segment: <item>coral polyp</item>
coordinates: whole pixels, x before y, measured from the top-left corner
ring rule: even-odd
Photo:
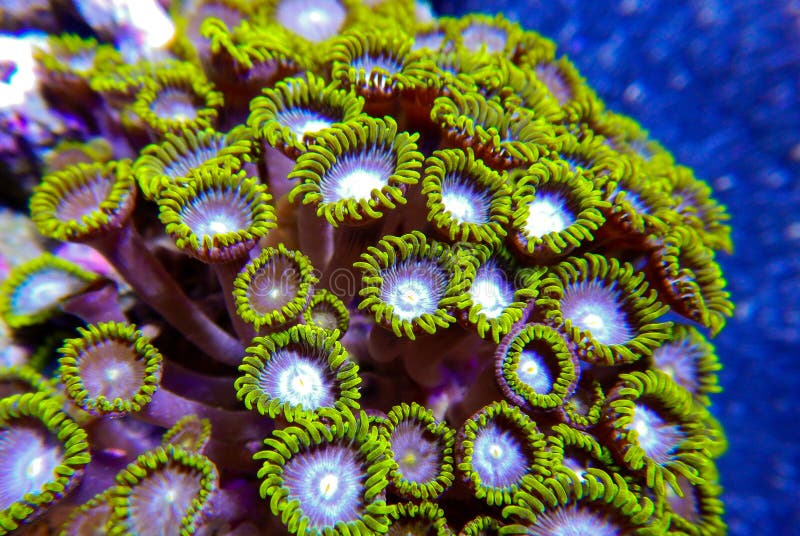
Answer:
[[[427,195],[428,217],[447,239],[468,242],[476,242],[495,243],[505,237],[505,228],[510,210],[511,192],[506,183],[505,177],[493,171],[480,160],[476,160],[472,149],[468,148],[466,152],[457,150],[437,151],[426,161],[424,178],[422,182],[422,193]]]
[[[449,488],[453,482],[453,449],[455,441],[455,432],[444,423],[437,422],[430,411],[414,403],[395,406],[388,413],[384,425],[395,466],[392,470],[390,484],[398,494],[412,500],[417,499],[433,500]]]
[[[527,324],[512,331],[500,344],[497,351],[495,366],[497,380],[506,398],[521,407],[529,410],[533,407],[545,409],[553,408],[563,405],[564,401],[575,390],[576,378],[574,356],[570,351],[565,340],[556,330],[541,324]]]
[[[132,212],[136,189],[129,161],[119,161],[106,164],[78,164],[45,177],[32,196],[30,204],[33,219],[42,235],[58,240],[86,241],[109,229],[122,226]]]
[[[64,14],[62,1],[0,8],[2,29],[44,28],[50,35],[29,62],[0,60],[0,87],[26,68],[34,79],[21,101],[0,107],[0,507],[0,535],[19,529],[38,534],[293,534],[307,536],[562,534],[723,534],[725,529],[716,461],[726,448],[724,431],[712,412],[721,364],[712,341],[734,312],[720,263],[732,246],[728,215],[707,186],[632,119],[609,109],[553,41],[497,14],[438,19],[425,4],[411,0],[237,0],[86,2]],[[144,24],[127,9],[150,8]]]
[[[303,415],[318,412],[321,408],[358,409],[359,385],[358,366],[350,360],[346,351],[337,340],[338,332],[330,333],[318,328],[299,325],[272,336],[255,338],[239,369],[244,374],[235,381],[238,396],[248,408],[256,408],[259,413],[275,418],[279,415],[290,422]]]
[[[471,254],[471,263],[476,266],[467,290],[467,299],[457,307],[460,321],[474,329],[481,338],[491,339],[496,343],[518,323],[523,319],[530,300],[538,294],[538,286],[543,269],[521,269],[509,251],[501,248],[491,248],[479,245],[469,250]]]
[[[266,187],[260,184],[254,178],[246,178],[243,171],[237,174],[206,168],[198,172],[185,188],[168,188],[161,192],[159,201],[160,217],[167,231],[175,240],[179,248],[205,262],[212,263],[228,262],[245,257],[258,240],[275,227],[275,216]]]
[[[109,322],[89,326],[85,329],[79,328],[80,337],[64,341],[59,362],[60,379],[69,398],[86,411],[93,414],[120,416],[138,411],[149,402],[160,380],[162,356],[134,326]]]
[[[235,300],[238,316],[258,329],[264,326],[278,326],[295,321],[308,305],[312,287],[317,280],[313,272],[313,268],[307,258],[301,252],[289,250],[279,243],[278,248],[267,248],[262,250],[258,257],[251,260],[240,272],[234,281],[233,296]]]
[[[79,536],[83,535],[100,536],[105,533],[107,524],[111,514],[111,503],[108,501],[110,489],[102,493],[97,495],[73,511],[61,528],[63,536]]]
[[[476,498],[481,499],[491,506],[500,506],[511,503],[513,494],[517,491],[526,475],[542,476],[549,470],[540,462],[544,454],[544,436],[538,429],[535,423],[516,406],[501,401],[484,407],[480,412],[465,422],[463,429],[460,433],[458,449],[458,467],[466,479]]]
[[[55,314],[60,301],[72,294],[80,292],[99,276],[61,258],[46,253],[34,259],[19,265],[12,270],[0,288],[0,313],[8,326],[17,328],[37,324],[46,320]]]
[[[132,171],[144,196],[152,200],[157,200],[162,190],[171,185],[184,187],[191,183],[191,178],[197,170],[205,166],[216,166],[233,170],[237,170],[242,164],[239,160],[249,158],[250,148],[249,132],[243,128],[236,128],[225,134],[209,128],[200,130],[184,129],[176,133],[167,133],[160,144],[150,144],[143,149],[134,164]]]
[[[375,119],[367,117],[346,123],[337,128],[322,132],[308,151],[300,156],[289,178],[299,181],[290,194],[290,198],[315,206],[317,215],[325,217],[331,225],[346,224],[356,224],[383,217],[385,211],[406,203],[404,192],[408,185],[415,185],[419,180],[419,170],[422,166],[422,155],[417,150],[416,140],[418,135],[399,131],[394,119]]]
[[[393,505],[394,509],[391,513],[391,522],[387,536],[404,536],[409,534],[439,536],[454,536],[454,532],[447,524],[446,518],[442,509],[433,502],[422,502],[421,504],[411,503]]]
[[[694,327],[684,324],[675,324],[670,340],[654,351],[652,356],[653,368],[661,371],[668,375],[679,385],[688,391],[699,401],[706,405],[710,404],[709,394],[719,392],[721,389],[717,382],[717,377],[716,373],[721,367],[713,347],[703,335]]]
[[[644,274],[636,273],[630,264],[621,264],[615,259],[589,254],[581,258],[572,258],[555,266],[549,277],[542,282],[541,297],[537,299],[537,304],[544,312],[549,321],[560,327],[577,349],[579,356],[590,362],[608,365],[635,361],[652,353],[652,349],[659,346],[670,334],[671,324],[667,322],[652,322],[664,314],[668,308],[657,300],[659,295],[644,282]]]
[[[592,471],[579,483],[550,478],[542,482],[532,478],[525,478],[524,489],[515,495],[515,505],[504,508],[504,514],[512,519],[516,517],[522,522],[518,525],[510,525],[508,533],[543,536],[554,534],[593,534],[607,536],[622,534],[652,535],[663,534],[665,529],[663,522],[652,519],[654,504],[648,499],[639,499],[618,474],[613,477],[603,471]]]
[[[343,414],[336,412],[322,412],[332,421],[329,426],[318,420],[299,420],[293,425],[265,440],[266,449],[255,454],[255,459],[265,460],[258,475],[264,480],[260,491],[263,497],[270,496],[273,513],[280,516],[291,534],[314,534],[331,533],[334,529],[354,534],[386,533],[390,509],[384,500],[387,473],[391,462],[386,456],[387,444],[363,412],[356,417],[348,411]]]
[[[218,109],[222,107],[224,98],[205,78],[202,72],[190,65],[183,64],[175,68],[156,72],[153,77],[147,79],[130,107],[129,115],[123,116],[123,125],[134,135],[146,134],[160,136],[186,128],[199,129],[215,126],[218,114]]]
[[[202,455],[188,452],[176,446],[159,447],[143,454],[117,475],[117,484],[109,493],[109,500],[113,508],[107,528],[109,534],[129,534],[154,535],[167,533],[176,534],[194,533],[202,521],[204,513],[210,509],[210,502],[216,490],[218,478],[216,467],[209,459]],[[153,523],[153,519],[158,519],[158,523]]]
[[[210,421],[207,419],[202,419],[193,414],[189,414],[177,421],[174,426],[165,433],[162,439],[162,444],[166,445],[170,444],[178,446],[189,452],[203,450],[209,440],[211,429]]]
[[[279,82],[272,88],[263,90],[262,95],[252,100],[248,124],[253,133],[265,146],[274,147],[292,158],[296,158],[306,150],[319,132],[331,128],[334,124],[348,121],[358,117],[363,107],[363,99],[338,87],[337,83],[326,84],[325,80],[310,73],[304,78],[290,78]]]
[[[706,433],[701,412],[693,411],[693,403],[689,393],[676,385],[669,377],[659,371],[647,371],[621,375],[620,381],[609,396],[606,424],[612,432],[613,441],[609,445],[620,461],[636,471],[642,471],[648,486],[658,489],[668,483],[677,494],[683,494],[677,484],[677,476],[682,476],[693,484],[702,482],[697,473],[705,466],[702,451],[713,447],[715,440]]]
[[[344,86],[351,87],[359,94],[365,97],[368,103],[397,96],[398,86],[407,86],[414,85],[406,80],[404,69],[411,46],[412,40],[404,31],[383,30],[382,31],[349,33],[335,39],[327,56],[332,65],[331,69],[333,78],[342,82]]]
[[[324,289],[319,289],[312,297],[306,309],[303,313],[303,320],[305,324],[311,325],[322,329],[332,333],[345,334],[349,326],[349,311],[340,298],[335,294]]]
[[[416,333],[426,332],[432,335],[438,327],[446,328],[454,319],[447,309],[462,299],[467,275],[454,253],[447,244],[433,241],[429,243],[421,233],[416,232],[402,237],[388,236],[362,256],[362,260],[354,265],[363,271],[363,288],[360,293],[363,298],[359,309],[366,309],[375,315],[376,321],[382,322],[399,337],[403,335],[413,340]]]
[[[591,242],[605,221],[601,211],[606,205],[601,199],[599,190],[581,173],[572,171],[567,163],[561,160],[542,159],[516,177],[515,193],[512,205],[513,215],[511,219],[513,230],[510,235],[510,242],[524,255],[540,261],[547,261],[564,256],[576,248]]]
[[[61,403],[46,393],[28,393],[6,397],[0,400],[0,461],[2,465],[0,477],[0,533],[6,535],[34,516],[41,515],[48,506],[61,498],[77,485],[90,458],[86,432],[61,410]]]

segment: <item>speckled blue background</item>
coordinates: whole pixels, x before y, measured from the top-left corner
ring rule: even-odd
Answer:
[[[728,452],[720,461],[730,535],[800,535],[800,296],[800,26],[800,0],[753,1],[749,0],[495,1],[462,0],[434,2],[438,14],[461,14],[471,11],[503,12],[509,17],[558,41],[560,53],[567,53],[611,108],[634,116],[683,163],[691,166],[715,188],[717,198],[727,205],[733,217],[735,254],[721,259],[738,310],[715,343],[725,367],[720,378],[726,392],[716,397],[713,408],[724,424],[731,442]]]

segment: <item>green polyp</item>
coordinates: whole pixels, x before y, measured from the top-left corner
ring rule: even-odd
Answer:
[[[523,267],[516,261],[508,250],[502,247],[491,248],[483,245],[478,245],[473,247],[460,249],[470,257],[468,262],[474,266],[471,270],[472,280],[466,290],[467,298],[457,306],[460,321],[475,330],[480,337],[498,343],[512,328],[516,323],[522,320],[530,302],[538,296],[538,288],[545,269],[541,267]],[[506,304],[495,298],[500,292],[493,284],[498,283],[507,285],[511,296]],[[489,270],[489,280],[481,282],[482,270]],[[495,310],[486,310],[493,306]],[[484,285],[477,289],[476,285]]]
[[[375,99],[386,99],[397,95],[399,87],[410,87],[415,85],[404,72],[404,67],[408,57],[413,41],[406,33],[394,28],[387,28],[374,31],[366,30],[343,34],[333,39],[327,57],[331,65],[331,77],[357,93],[362,95],[369,101]]]
[[[326,330],[331,334],[338,332],[339,337],[344,336],[349,326],[350,314],[348,309],[337,295],[325,289],[319,289],[312,297],[307,308],[303,313],[303,320],[306,324]]]
[[[147,145],[141,151],[133,166],[132,171],[145,198],[152,201],[157,201],[162,191],[170,185],[185,187],[190,185],[196,172],[205,167],[220,168],[237,172],[245,162],[251,160],[252,143],[248,138],[249,130],[242,126],[238,126],[225,133],[219,132],[211,128],[194,129],[185,127],[175,132],[167,132],[160,143]]]
[[[166,431],[162,437],[162,446],[175,445],[180,447],[189,452],[201,452],[207,444],[210,438],[211,432],[211,425],[209,420],[205,418],[201,418],[194,414],[189,414],[178,420],[170,429]]]
[[[185,188],[169,187],[162,191],[159,200],[159,217],[166,230],[174,239],[177,247],[204,262],[211,263],[231,262],[245,257],[257,242],[277,226],[275,214],[267,187],[254,178],[246,177],[244,170],[234,174],[228,170],[205,167],[198,170],[195,176]]]
[[[97,415],[120,416],[139,411],[150,402],[152,395],[158,388],[161,376],[162,355],[134,325],[109,322],[78,328],[80,337],[65,340],[60,352],[59,366],[60,380],[68,397],[78,406],[90,413]],[[104,393],[115,391],[125,382],[132,382],[125,393],[118,392],[116,396],[108,396]],[[86,375],[99,374],[103,371],[99,378],[91,378]],[[105,365],[99,368],[97,362],[107,361]]]
[[[389,409],[381,431],[389,442],[394,465],[390,473],[390,484],[398,494],[410,500],[427,500],[434,501],[446,491],[454,483],[454,461],[455,431],[443,422],[439,422],[433,415],[432,411],[416,403],[407,404],[403,403]],[[415,445],[424,442],[437,445],[439,458],[434,477],[424,481],[410,479],[408,475],[404,475],[399,463],[405,455],[392,441],[394,432],[401,427],[414,427],[421,437]],[[417,460],[407,460],[403,463],[417,463]]]
[[[11,366],[0,366],[0,399],[18,394],[33,393],[43,393],[48,395],[55,399],[60,396],[59,392],[49,379],[44,376],[38,371],[27,365],[15,365]]]
[[[44,253],[38,257],[14,267],[0,286],[0,313],[7,324],[14,329],[39,324],[58,314],[58,305],[61,300],[71,295],[79,293],[100,276],[84,269],[77,265],[48,253]],[[34,304],[21,308],[19,302],[28,290],[32,290],[34,295],[47,299],[39,305]],[[51,281],[43,290],[28,289],[29,286],[35,283],[37,277],[47,278],[49,274]]]
[[[456,532],[448,525],[444,510],[434,502],[424,501],[420,503],[401,503],[393,504],[390,516],[391,521],[389,530],[391,534],[429,534],[433,536],[454,536]]]
[[[499,346],[495,366],[497,379],[501,389],[509,400],[527,409],[553,409],[563,405],[565,399],[573,392],[577,380],[575,359],[563,337],[554,328],[541,324],[526,324],[508,335]],[[525,366],[524,359],[527,351],[532,351],[540,363],[531,362],[533,367],[540,368],[544,366],[549,369],[545,373],[552,378],[549,387],[539,392],[520,377],[520,369]]]
[[[724,326],[728,318],[733,316],[734,306],[730,299],[730,294],[725,288],[727,283],[722,274],[721,268],[715,259],[714,251],[702,243],[698,235],[691,227],[683,226],[672,230],[653,254],[661,284],[668,301],[677,312],[709,329],[712,335],[716,335]]]
[[[169,68],[158,69],[149,78],[145,79],[130,108],[130,114],[122,115],[122,123],[131,132],[142,131],[162,136],[169,132],[178,132],[182,129],[188,128],[197,130],[215,126],[220,110],[224,104],[224,98],[205,77],[202,71],[189,62],[181,62]],[[180,111],[176,114],[163,115],[159,109],[159,102],[170,94],[179,95],[185,106],[192,109],[190,115]]]
[[[474,496],[490,506],[500,507],[511,504],[525,477],[540,478],[549,474],[550,469],[545,454],[545,436],[539,430],[533,420],[521,411],[519,407],[502,400],[488,405],[464,423],[459,436],[457,467],[463,474]],[[506,485],[496,486],[484,481],[481,476],[481,470],[475,464],[479,462],[476,448],[486,430],[491,431],[495,430],[513,443],[520,449],[519,456],[526,465],[521,468],[521,474]],[[487,454],[493,459],[493,463],[500,463],[501,458],[512,456],[503,447],[490,445]]]
[[[557,477],[541,480],[531,476],[523,477],[522,489],[514,495],[514,504],[503,508],[503,516],[512,522],[500,529],[498,534],[528,534],[532,531],[539,529],[538,520],[552,515],[560,523],[567,523],[569,519],[567,508],[580,508],[599,519],[609,520],[617,530],[640,536],[655,536],[665,533],[666,525],[663,518],[655,516],[655,506],[649,498],[641,498],[629,488],[624,479],[617,474],[609,474],[599,469],[590,469],[578,483],[566,477]]]
[[[0,400],[0,433],[13,429],[16,423],[29,429],[33,426],[46,433],[50,439],[58,445],[57,451],[60,463],[53,469],[53,478],[42,487],[25,493],[0,512],[0,534],[7,534],[13,532],[23,523],[41,513],[65,494],[79,482],[84,467],[91,459],[86,432],[61,410],[61,401],[50,397],[49,393],[38,392],[11,396]],[[4,467],[12,464],[14,460],[2,460]],[[17,450],[18,455],[24,455],[29,449]]]
[[[434,102],[430,114],[431,119],[438,125],[455,146],[465,149],[471,146],[477,155],[495,169],[503,170],[531,165],[539,159],[548,155],[551,150],[547,148],[556,143],[556,134],[552,126],[543,119],[535,117],[533,112],[517,105],[510,101],[502,101],[490,95],[486,97],[474,87],[459,88],[456,84],[447,95],[438,97]]]
[[[329,83],[311,72],[306,77],[288,78],[276,83],[274,87],[264,90],[261,95],[253,99],[247,123],[255,139],[280,150],[289,157],[295,159],[308,150],[309,146],[313,144],[320,130],[306,132],[301,136],[282,120],[283,115],[296,110],[303,110],[316,113],[329,119],[332,125],[351,121],[359,117],[364,105],[363,98],[343,90],[335,83]]]
[[[506,234],[505,228],[509,220],[511,208],[511,190],[507,185],[505,177],[494,171],[476,158],[471,148],[464,151],[451,149],[436,151],[426,161],[421,193],[427,197],[428,218],[445,237],[451,241],[483,243],[494,245],[501,243]],[[451,199],[449,188],[459,188],[464,191],[453,194],[465,198],[470,194],[474,197],[469,205],[466,199]],[[481,210],[471,211],[468,207],[477,205]],[[458,207],[451,206],[450,200],[460,202]],[[457,209],[464,207],[463,213]]]
[[[133,209],[136,189],[129,160],[120,160],[106,163],[76,164],[46,176],[35,189],[30,201],[31,218],[44,236],[61,241],[86,241],[125,225]],[[86,195],[93,190],[97,191],[96,195]]]
[[[282,243],[275,248],[265,248],[245,265],[234,281],[234,299],[238,313],[244,321],[250,323],[258,330],[264,327],[273,328],[295,321],[308,305],[313,286],[318,281],[309,260],[299,251],[287,249]],[[256,299],[266,299],[266,303],[259,303]],[[287,274],[294,277],[290,280],[284,279]]]
[[[414,340],[418,334],[426,333],[433,334],[440,328],[445,328],[455,320],[448,308],[463,302],[471,271],[468,264],[446,244],[434,241],[428,241],[422,233],[415,231],[402,237],[386,236],[368,250],[354,266],[362,271],[363,289],[359,292],[362,299],[359,305],[359,309],[367,310],[375,316],[376,321],[392,331],[398,337],[405,337]],[[386,271],[399,267],[404,268],[404,263],[416,263],[427,264],[432,272],[444,274],[444,279],[438,281],[443,288],[437,290],[441,295],[434,305],[434,309],[410,318],[403,318],[395,312],[395,307],[386,301],[384,294],[384,279]],[[429,297],[420,291],[420,299]],[[413,285],[417,285],[418,281],[412,280]],[[424,281],[418,285],[425,285]]]
[[[592,243],[598,230],[606,222],[601,210],[609,205],[601,199],[601,193],[583,173],[571,171],[566,163],[559,160],[542,159],[526,170],[514,172],[514,194],[512,200],[512,208],[510,241],[521,254],[535,262],[550,262],[566,255],[575,249]],[[530,228],[531,221],[541,226],[539,232],[533,232]],[[539,207],[539,215],[532,213],[533,207]]]
[[[610,395],[606,407],[606,425],[613,434],[612,448],[619,462],[643,475],[649,487],[655,489],[657,493],[663,493],[668,485],[678,494],[682,494],[676,480],[680,475],[694,485],[702,482],[699,472],[706,463],[708,449],[712,447],[711,438],[707,433],[705,424],[702,419],[703,412],[699,411],[690,394],[678,385],[667,375],[658,371],[649,370],[644,372],[635,372],[620,375],[620,381]],[[669,451],[667,460],[662,462],[649,456],[639,438],[645,432],[637,427],[635,419],[638,411],[642,411],[639,404],[648,408],[677,431],[680,436],[678,443]]]
[[[99,493],[83,504],[75,508],[64,523],[61,526],[60,536],[84,536],[94,534],[101,534],[108,530],[108,523],[110,519],[112,507],[109,499],[112,488]]]
[[[109,498],[112,508],[107,534],[118,535],[135,533],[144,535],[146,527],[148,533],[156,534],[163,528],[152,524],[154,520],[149,517],[137,520],[136,513],[150,510],[137,502],[148,500],[157,500],[157,508],[163,508],[165,502],[178,499],[181,494],[176,490],[165,489],[153,480],[159,478],[170,479],[170,471],[180,474],[184,480],[175,482],[177,486],[185,485],[185,480],[193,480],[197,490],[190,490],[188,500],[183,504],[174,503],[166,512],[170,515],[169,519],[162,518],[160,523],[171,522],[165,525],[170,534],[190,535],[196,532],[205,514],[210,512],[211,499],[218,485],[219,478],[217,469],[213,462],[203,455],[187,451],[177,446],[169,445],[157,447],[143,454],[116,475],[117,485],[111,489]],[[139,488],[149,485],[171,495],[163,497],[143,497],[139,495]],[[184,511],[176,512],[176,507],[184,507]]]
[[[418,133],[398,132],[398,124],[390,117],[375,119],[366,116],[321,132],[305,153],[299,156],[289,178],[295,180],[296,184],[289,194],[290,201],[299,201],[303,204],[315,206],[317,216],[322,217],[335,227],[342,225],[357,225],[382,218],[386,212],[406,203],[405,192],[408,186],[418,184],[423,156],[417,149]],[[383,159],[373,164],[387,169],[378,170],[353,168],[341,170],[342,166],[355,166],[352,161],[360,158],[365,161],[375,155]],[[356,190],[356,185],[363,183],[367,177],[375,186],[369,191]],[[336,184],[335,179],[347,179],[347,184]]]
[[[252,343],[239,368],[241,375],[234,384],[237,396],[247,408],[272,418],[282,417],[290,423],[300,418],[312,418],[325,408],[343,411],[355,411],[359,409],[359,387],[361,380],[358,374],[359,367],[350,359],[346,350],[338,340],[339,335],[312,326],[296,325],[284,331],[253,339]],[[279,386],[286,383],[286,389],[293,390],[295,398],[313,401],[313,394],[326,390],[330,392],[319,394],[324,398],[330,398],[333,404],[310,407],[310,402],[303,404],[293,399],[281,396],[273,382]]]
[[[390,522],[387,516],[393,508],[385,503],[384,497],[391,460],[387,455],[388,443],[363,411],[355,415],[348,411],[324,410],[320,415],[324,420],[310,420],[302,418],[264,440],[265,449],[253,455],[255,460],[264,460],[258,476],[262,481],[260,492],[262,499],[269,499],[270,508],[274,515],[280,516],[290,534],[325,533],[333,534],[334,525],[352,535],[386,534]],[[326,448],[341,449],[357,461],[363,477],[358,480],[359,514],[353,519],[343,520],[322,526],[312,523],[309,513],[303,511],[314,506],[305,504],[295,496],[285,480],[285,470],[296,457],[311,456]],[[332,480],[335,475],[333,467],[323,477],[320,485]]]
[[[615,258],[609,258],[595,254],[587,254],[582,257],[570,257],[554,267],[542,282],[536,304],[543,312],[549,323],[558,328],[577,349],[580,358],[596,364],[609,365],[634,362],[652,353],[671,333],[671,322],[656,322],[670,308],[662,304],[656,291],[648,286],[644,274],[635,271],[630,263],[621,263]],[[574,319],[565,317],[561,309],[561,302],[571,285],[590,284],[597,283],[603,290],[616,294],[615,305],[620,307],[630,325],[631,336],[628,340],[609,344],[601,343],[586,326],[582,326]]]

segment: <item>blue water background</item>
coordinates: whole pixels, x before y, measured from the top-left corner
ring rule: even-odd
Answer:
[[[720,463],[730,535],[800,535],[800,269],[800,22],[800,1],[730,1],[670,0],[481,2],[466,0],[435,2],[438,14],[461,14],[472,11],[499,12],[554,39],[611,108],[635,117],[672,151],[678,161],[694,168],[698,176],[708,181],[733,216],[735,254],[720,258],[737,306],[736,315],[714,342],[725,368],[720,377],[725,391],[714,398],[714,411],[723,422],[731,445]]]

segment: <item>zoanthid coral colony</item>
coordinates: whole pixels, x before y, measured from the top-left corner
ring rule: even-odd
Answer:
[[[716,256],[732,247],[726,213],[706,186],[633,120],[609,110],[553,42],[497,15],[438,18],[412,0],[203,0],[154,4],[119,1],[110,12],[90,0],[59,7],[0,8],[2,29],[44,29],[47,38],[3,37],[28,47],[30,62],[15,56],[0,62],[0,83],[11,87],[27,67],[35,78],[24,99],[0,107],[0,190],[8,207],[28,207],[31,220],[5,216],[4,244],[0,256],[4,282],[0,291],[0,534],[341,534],[715,535],[726,532],[715,461],[725,450],[725,433],[709,411],[720,365],[710,341],[733,311]],[[143,26],[133,9],[141,3],[156,13]],[[161,24],[173,31],[159,42],[152,30]]]

